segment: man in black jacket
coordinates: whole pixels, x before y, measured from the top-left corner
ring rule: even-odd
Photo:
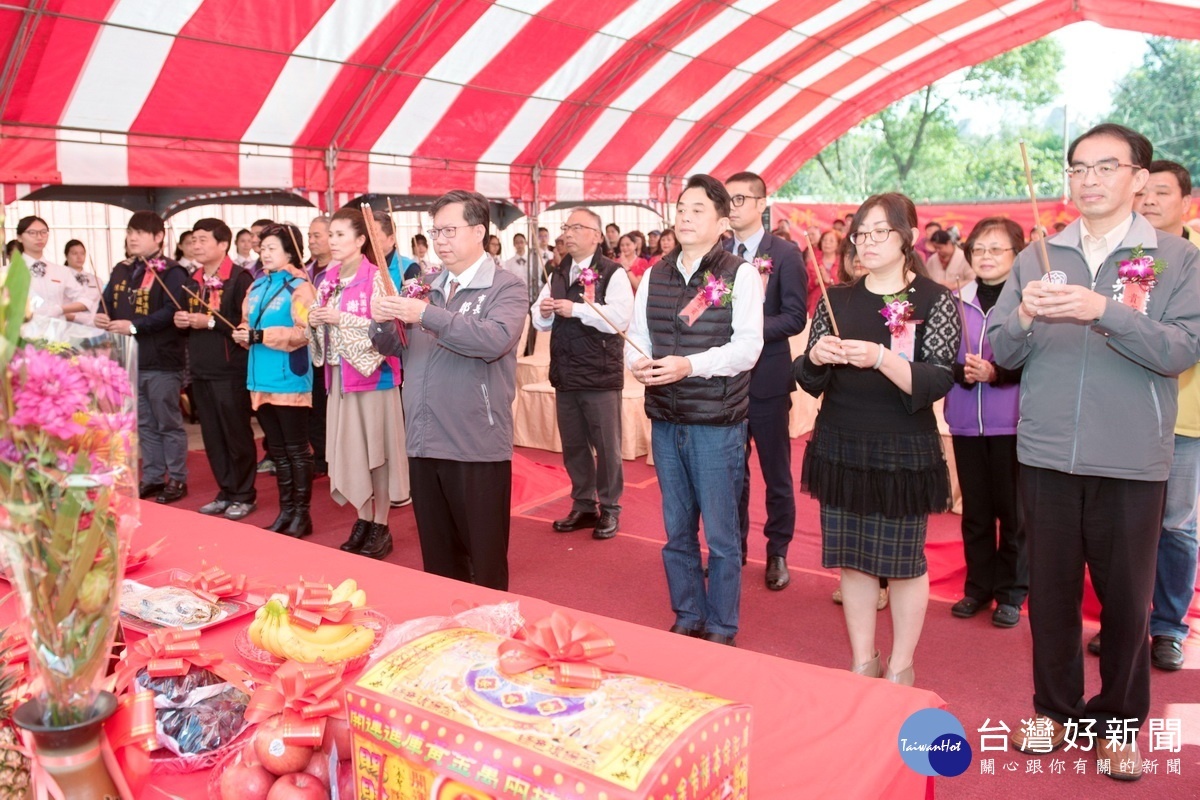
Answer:
[[[180,398],[185,362],[183,334],[173,325],[173,315],[186,296],[182,288],[189,275],[175,260],[165,258],[162,251],[165,229],[162,219],[152,212],[140,210],[131,217],[126,232],[126,250],[131,256],[114,267],[104,294],[105,307],[110,313],[98,313],[94,320],[96,327],[136,338],[138,346],[138,421],[142,466],[142,482],[138,491],[142,498],[155,497],[160,504],[174,502],[187,495],[187,436],[183,426]]]
[[[762,350],[763,300],[761,280],[752,266],[722,249],[719,238],[729,225],[730,198],[720,180],[702,174],[691,176],[677,203],[677,248],[643,274],[636,296],[625,358],[635,377],[646,386],[646,412],[652,421],[652,447],[660,485],[667,538],[663,557],[675,622],[670,631],[733,646],[739,623],[741,572],[737,506],[744,475],[750,373]],[[709,552],[706,582],[698,537],[702,517]]]
[[[255,509],[256,448],[250,422],[251,406],[247,383],[247,350],[232,340],[232,330],[241,323],[243,302],[253,279],[248,271],[233,264],[228,255],[233,233],[222,220],[204,217],[193,226],[193,250],[198,267],[188,288],[199,298],[189,295],[182,311],[174,314],[174,325],[187,334],[193,388],[206,454],[219,489],[216,498],[199,509],[200,513],[241,520]]]
[[[589,208],[574,209],[562,229],[568,256],[556,267],[531,308],[532,325],[540,331],[552,331],[549,378],[556,391],[557,423],[563,447],[564,464],[571,479],[573,504],[569,515],[552,523],[555,531],[568,532],[592,526],[594,539],[611,539],[618,530],[623,478],[621,446],[621,393],[624,381],[623,345],[618,332],[625,329],[632,313],[633,293],[628,275],[621,265],[601,255],[601,217]]]
[[[803,255],[795,244],[772,235],[763,228],[762,218],[766,203],[766,186],[760,175],[741,171],[724,182],[731,197],[730,224],[734,237],[724,243],[727,250],[753,265],[764,285],[764,348],[751,374],[746,466],[739,507],[743,565],[746,560],[748,542],[750,485],[749,464],[751,439],[756,447],[766,489],[767,518],[763,530],[767,540],[766,587],[772,590],[782,590],[791,582],[786,560],[795,525],[796,510],[792,483],[789,427],[790,393],[796,388],[791,372],[790,337],[802,332],[806,322],[806,275]]]

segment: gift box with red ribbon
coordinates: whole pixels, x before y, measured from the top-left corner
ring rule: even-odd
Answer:
[[[357,794],[361,797],[418,797],[493,800],[512,798],[608,798],[735,799],[747,796],[751,713],[749,706],[633,674],[613,641],[593,625],[555,613],[508,640],[491,633],[464,628],[436,631],[402,646],[378,661],[346,692]]]

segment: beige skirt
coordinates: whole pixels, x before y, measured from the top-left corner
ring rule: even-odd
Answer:
[[[387,470],[389,498],[382,498],[386,503],[409,500],[410,490],[403,412],[399,389],[341,393],[340,368],[334,367],[328,395],[327,418],[327,452],[331,497],[340,505],[350,504],[357,510],[373,497],[372,470],[383,469]]]

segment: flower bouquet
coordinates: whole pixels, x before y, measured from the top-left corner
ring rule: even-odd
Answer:
[[[98,685],[109,663],[118,614],[119,590],[133,532],[137,524],[136,463],[135,346],[131,338],[44,317],[25,323],[30,274],[18,254],[0,281],[0,428],[0,551],[21,604],[21,632],[28,644],[34,699],[17,710],[17,723],[28,730],[64,730],[93,725],[116,710],[112,695],[103,696]]]

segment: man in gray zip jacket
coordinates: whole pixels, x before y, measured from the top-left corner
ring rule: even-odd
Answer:
[[[1013,732],[1013,745],[1026,752],[1048,752],[1065,742],[1069,732],[1094,734],[1099,761],[1108,760],[1110,777],[1136,781],[1143,769],[1135,738],[1150,706],[1149,614],[1177,406],[1177,375],[1200,361],[1200,276],[1196,249],[1181,238],[1160,232],[1132,209],[1134,196],[1146,183],[1153,148],[1146,138],[1122,125],[1103,124],[1085,133],[1071,145],[1068,155],[1071,196],[1083,217],[1046,242],[1050,270],[1066,283],[1043,281],[1039,245],[1022,250],[987,327],[998,365],[1023,368],[1018,429],[1019,490],[1028,538],[1030,573],[1029,612],[1033,642],[1034,716]],[[1085,702],[1081,611],[1085,563],[1102,606],[1101,690]],[[1118,274],[1123,262],[1135,261],[1141,253],[1162,267],[1152,282],[1132,285]]]
[[[401,355],[404,371],[403,397],[414,514],[426,572],[502,590],[509,589],[507,553],[510,528],[516,348],[528,308],[524,285],[515,275],[496,268],[483,249],[490,225],[487,200],[478,193],[456,190],[437,198],[430,210],[434,227],[427,233],[445,269],[432,278],[426,298],[382,297],[373,301],[372,343],[384,354]],[[402,349],[395,320],[405,325],[409,345]]]

